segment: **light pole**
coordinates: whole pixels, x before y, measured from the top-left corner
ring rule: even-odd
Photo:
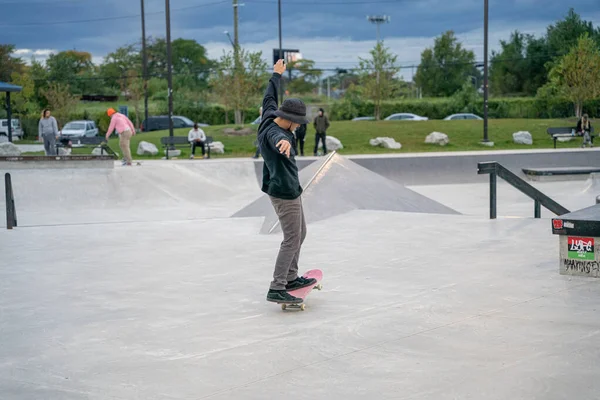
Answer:
[[[383,16],[367,16],[367,20],[377,26],[377,43],[381,42],[380,41],[380,25],[384,23],[389,23],[390,19],[392,18],[386,15],[381,15]]]
[[[142,50],[143,74],[144,96],[144,108],[145,112],[144,117],[145,115],[146,126],[148,123],[148,101],[147,78],[147,59],[146,44],[145,21],[145,13],[144,0],[141,0],[142,34]]]
[[[484,0],[484,66],[483,64],[484,70],[484,134],[482,142],[485,143],[489,143],[488,134],[488,96],[489,92],[488,71],[488,31],[489,11],[489,7],[488,0]]]
[[[169,119],[169,136],[172,137],[174,136],[172,119],[173,113],[173,100],[172,93],[173,95],[172,84],[172,60],[171,43],[170,20],[170,0],[165,0],[166,12],[166,35],[167,57],[167,67],[168,89],[168,97]]]

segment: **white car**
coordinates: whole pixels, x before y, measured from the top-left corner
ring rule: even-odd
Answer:
[[[423,117],[415,114],[409,113],[397,113],[389,116],[384,119],[387,121],[396,120],[417,121],[425,121],[429,119],[427,117]]]
[[[453,114],[448,116],[443,120],[483,120],[483,118],[471,113],[457,113],[459,114]]]
[[[72,121],[66,124],[59,133],[60,136],[67,138],[71,138],[92,137],[97,136],[98,132],[98,128],[96,126],[94,121],[79,120],[81,121]]]
[[[20,119],[11,119],[12,123],[12,127],[11,131],[13,139],[17,139],[18,140],[23,138],[24,133],[20,123]],[[0,119],[0,143],[8,141],[8,119]]]

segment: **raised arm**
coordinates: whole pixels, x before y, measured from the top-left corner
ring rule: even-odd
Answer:
[[[268,83],[265,93],[262,105],[263,109],[262,115],[264,119],[274,112],[278,109],[278,89],[280,80],[282,75],[285,71],[286,67],[283,60],[278,60],[274,67],[274,72],[271,77]]]

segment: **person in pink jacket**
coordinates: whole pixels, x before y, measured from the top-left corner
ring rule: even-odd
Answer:
[[[114,129],[119,133],[119,143],[127,166],[132,166],[132,159],[130,147],[130,141],[132,136],[136,134],[136,131],[134,126],[127,116],[117,112],[113,108],[109,108],[107,111],[108,116],[111,117],[111,122],[106,134],[106,138],[107,142]]]

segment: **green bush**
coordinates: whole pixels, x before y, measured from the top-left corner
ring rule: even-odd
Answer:
[[[554,118],[570,118],[574,116],[574,108],[572,102],[545,97],[530,98],[493,98],[488,100],[488,114],[490,118],[500,119],[505,118],[539,118],[543,119]],[[457,113],[470,112],[483,116],[483,103],[481,96],[476,103],[459,101],[455,98],[408,100],[387,101],[382,104],[381,113],[382,119],[392,114],[403,112],[412,113],[428,117],[430,119],[442,119],[449,115]],[[341,101],[333,104],[330,113],[330,119],[335,120],[348,120],[357,117],[374,115],[374,104],[370,101],[358,101],[354,99],[350,101]],[[583,111],[593,117],[600,117],[600,98],[584,103]]]

